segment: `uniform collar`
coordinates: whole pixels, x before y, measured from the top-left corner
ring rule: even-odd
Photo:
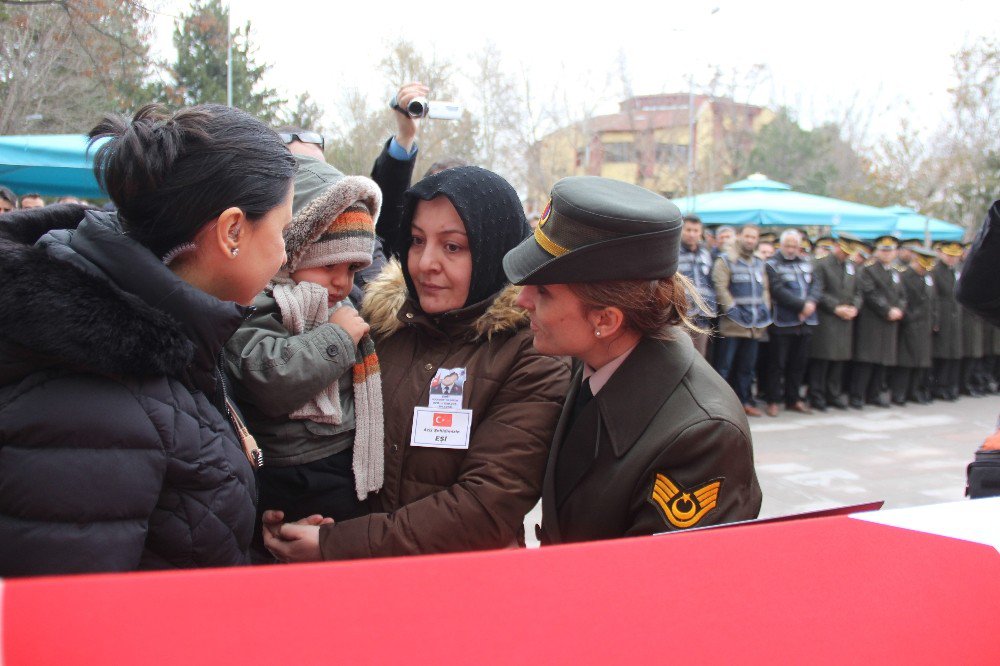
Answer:
[[[638,343],[635,345],[631,346],[622,354],[616,357],[598,369],[594,369],[584,364],[583,371],[583,381],[590,380],[590,390],[595,397],[608,381],[633,351]]]
[[[607,429],[615,457],[621,457],[630,449],[643,433],[662,405],[670,396],[690,368],[694,360],[694,348],[690,338],[682,328],[674,328],[671,332],[675,339],[663,341],[645,337],[632,349],[595,398],[599,406],[603,424]]]

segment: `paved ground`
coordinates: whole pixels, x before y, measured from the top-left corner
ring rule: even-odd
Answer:
[[[761,518],[884,499],[886,509],[961,500],[964,495],[966,466],[983,439],[995,429],[1000,411],[1000,398],[993,396],[980,398],[963,397],[955,403],[938,402],[928,405],[841,411],[836,410],[808,415],[782,412],[777,418],[762,417],[750,419],[758,477],[763,491]],[[540,505],[526,516],[526,538],[534,546],[534,525],[540,521]]]
[[[937,402],[926,406],[912,405],[882,409],[874,407],[844,412],[835,410],[809,415],[782,413],[776,418],[751,418],[757,471],[764,495],[761,516],[772,516],[882,499],[887,509],[958,500],[964,496],[965,469],[979,443],[996,428],[1000,399],[992,397],[962,398],[955,403]]]

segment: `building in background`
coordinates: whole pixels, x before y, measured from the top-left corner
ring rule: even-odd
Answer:
[[[549,134],[532,147],[531,154],[533,177],[529,178],[528,207],[540,209],[545,205],[551,185],[560,178],[573,175],[593,175],[616,179],[642,186],[671,198],[686,195],[690,170],[695,193],[720,189],[724,183],[741,178],[757,132],[774,118],[774,113],[763,107],[740,103],[727,98],[673,93],[630,97],[622,102],[618,113],[592,117]]]

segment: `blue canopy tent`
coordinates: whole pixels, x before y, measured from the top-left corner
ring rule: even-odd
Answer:
[[[9,188],[19,195],[31,192],[52,196],[67,195],[89,198],[103,198],[107,196],[99,187],[93,172],[93,158],[97,145],[88,151],[88,138],[84,135],[22,135],[0,137],[0,184]]]
[[[707,224],[716,224],[803,227],[814,226],[833,227],[844,222],[889,226],[895,222],[896,216],[881,209],[856,203],[793,191],[789,185],[771,180],[761,174],[753,174],[745,180],[726,185],[722,191],[681,198],[673,200],[684,214],[695,213]]]
[[[863,239],[871,239],[884,235],[890,235],[900,239],[925,239],[925,233],[929,232],[931,241],[960,241],[964,236],[965,230],[960,226],[927,216],[922,215],[907,207],[897,205],[881,209],[895,216],[895,222],[891,225],[869,225],[845,222],[837,226],[835,231],[851,233]]]

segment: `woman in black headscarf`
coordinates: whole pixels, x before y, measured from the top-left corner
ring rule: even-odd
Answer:
[[[523,546],[523,517],[538,500],[548,448],[568,385],[569,363],[533,351],[526,312],[514,304],[519,291],[506,282],[501,258],[530,233],[515,190],[501,176],[477,167],[459,167],[430,176],[408,190],[398,237],[387,239],[397,256],[380,278],[368,286],[362,312],[371,325],[381,367],[385,415],[385,481],[370,515],[323,526],[284,524],[276,513],[265,514],[265,542],[277,558],[287,561],[388,556]],[[441,379],[458,373],[459,392],[430,391]]]

